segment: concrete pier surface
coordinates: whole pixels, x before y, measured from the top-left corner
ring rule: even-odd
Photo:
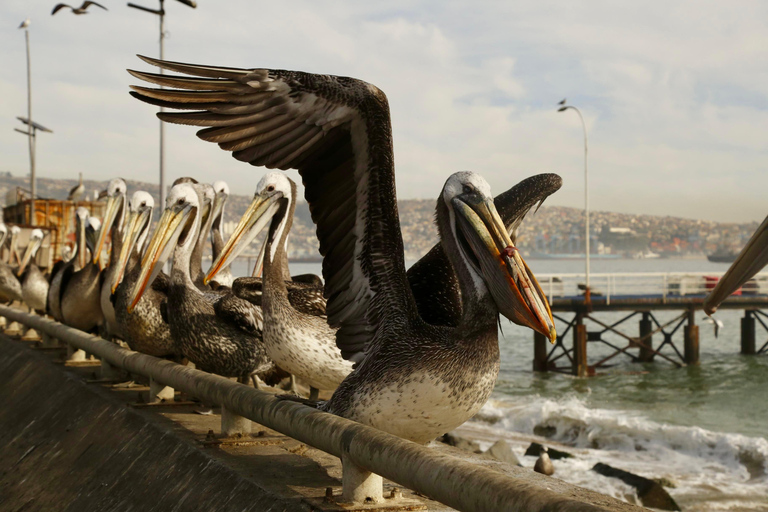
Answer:
[[[222,438],[221,408],[213,408],[212,414],[198,414],[207,408],[177,395],[178,404],[146,403],[150,386],[124,386],[99,379],[99,365],[64,364],[67,348],[34,350],[35,342],[15,341],[0,336],[0,467],[0,509],[14,511],[133,511],[202,510],[231,511],[388,510],[420,510],[443,511],[452,509],[385,480],[383,504],[348,507],[340,503],[342,469],[339,459],[253,422],[250,433]],[[533,487],[560,493],[566,498],[592,504],[584,508],[635,512],[641,508],[518,467],[482,459],[446,446],[434,448],[507,474]]]

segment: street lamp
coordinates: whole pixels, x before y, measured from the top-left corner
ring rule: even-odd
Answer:
[[[160,34],[159,41],[160,50],[159,57],[162,61],[164,58],[164,41],[165,37],[164,24],[164,18],[165,14],[164,7],[164,0],[159,0],[160,8],[154,9],[142,6],[130,2],[126,3],[129,7],[153,14],[158,15],[160,20],[159,27]],[[160,148],[159,157],[159,175],[160,201],[161,209],[165,207],[166,192],[165,187],[164,156],[164,123],[160,120],[160,127],[159,144]],[[192,8],[196,8],[197,4],[194,0],[176,0]],[[164,70],[161,68],[159,73],[163,74]],[[160,107],[160,112],[164,111],[164,107]]]
[[[28,108],[26,120],[19,117],[18,119],[27,124],[26,134],[28,137],[30,164],[30,189],[33,200],[36,195],[35,151],[34,139],[34,135],[36,128],[32,120],[31,78],[30,44],[29,43],[29,31],[30,19],[26,18],[19,26],[18,29],[24,29],[25,33],[26,51],[27,77],[27,104]],[[17,132],[22,130],[15,129]]]
[[[571,109],[577,113],[581,121],[584,133],[584,170],[585,186],[584,190],[585,198],[585,225],[586,245],[585,243],[586,254],[585,263],[586,267],[585,300],[589,302],[590,294],[590,237],[588,179],[588,142],[586,126],[582,115],[577,107],[566,104],[566,98],[557,104],[560,105],[557,112],[562,112]]]

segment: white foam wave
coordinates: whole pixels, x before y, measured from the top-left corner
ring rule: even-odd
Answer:
[[[631,501],[636,499],[633,490],[615,480],[602,477],[589,470],[598,461],[651,478],[665,477],[678,485],[669,492],[682,503],[697,504],[696,510],[760,510],[760,508],[722,508],[725,501],[735,501],[743,505],[756,503],[768,511],[768,440],[736,434],[714,432],[697,427],[679,426],[657,423],[635,412],[588,408],[582,400],[572,397],[556,400],[538,397],[526,397],[512,402],[507,399],[491,400],[474,420],[495,430],[522,433],[561,443],[577,449],[578,458],[559,460],[558,476],[565,480]],[[702,504],[711,502],[713,508],[704,508]]]

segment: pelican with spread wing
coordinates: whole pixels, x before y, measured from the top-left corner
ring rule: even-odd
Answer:
[[[357,365],[322,408],[422,444],[468,420],[485,403],[493,388],[499,368],[498,313],[555,339],[555,328],[546,298],[517,250],[497,212],[487,181],[473,172],[458,172],[447,179],[437,202],[437,219],[442,247],[461,288],[461,313],[453,326],[430,325],[421,316],[405,273],[403,246],[396,204],[391,126],[387,98],[377,87],[357,79],[288,71],[199,66],[145,59],[149,63],[194,77],[132,72],[134,76],[171,89],[134,87],[133,95],[150,103],[193,112],[158,114],[165,121],[208,127],[197,133],[202,139],[215,142],[240,160],[269,168],[298,169],[317,230],[323,262],[328,323],[337,330],[335,340],[343,355]],[[265,258],[275,262],[281,249],[278,243],[266,251]]]

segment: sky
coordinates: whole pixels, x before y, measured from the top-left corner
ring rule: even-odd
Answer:
[[[167,0],[165,58],[176,61],[249,68],[279,68],[356,77],[376,85],[388,95],[392,115],[398,198],[436,198],[446,178],[457,170],[473,170],[484,176],[497,194],[533,173],[554,172],[563,176],[564,186],[546,204],[584,208],[584,134],[575,111],[557,112],[557,103],[564,98],[582,111],[588,132],[590,209],[740,222],[764,219],[768,208],[768,2],[651,1],[391,1],[385,2],[321,1],[199,0],[197,9]],[[55,131],[38,135],[37,174],[42,177],[106,179],[116,176],[154,182],[158,180],[158,124],[154,108],[128,96],[129,84],[139,84],[125,69],[154,70],[134,55],[158,56],[158,17],[130,8],[123,1],[99,0],[109,11],[91,7],[88,15],[76,16],[65,10],[50,16],[55,1],[5,0],[0,4],[2,63],[0,70],[0,170],[23,176],[29,172],[28,148],[15,116],[26,116],[25,43],[19,22],[31,18],[33,119]],[[166,125],[166,182],[187,174],[203,181],[226,179],[234,193],[251,195],[265,169],[238,162],[215,145],[196,138],[194,127]],[[134,0],[155,9],[158,1]]]

